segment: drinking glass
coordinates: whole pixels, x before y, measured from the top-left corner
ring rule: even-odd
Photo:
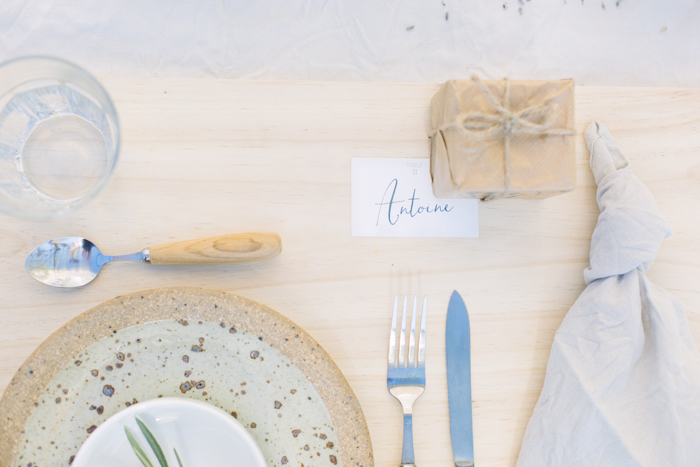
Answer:
[[[119,124],[114,106],[107,93],[97,80],[80,67],[59,59],[46,57],[24,57],[0,64],[0,213],[31,220],[48,220],[71,213],[96,198],[110,179],[118,159],[120,142]]]

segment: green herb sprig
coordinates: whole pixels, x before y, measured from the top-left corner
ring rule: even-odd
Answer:
[[[159,444],[154,436],[145,424],[137,417],[135,417],[137,423],[142,433],[146,439],[150,447],[157,459],[160,467],[168,467],[167,461]],[[125,425],[124,429],[129,442],[136,455],[143,465],[145,467],[154,467],[153,463],[151,462],[146,453],[140,445],[129,428]],[[173,448],[179,467],[183,467],[182,463],[176,449]]]

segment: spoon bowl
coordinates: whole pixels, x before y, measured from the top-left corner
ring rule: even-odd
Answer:
[[[32,251],[26,259],[25,266],[29,274],[35,279],[45,284],[56,287],[79,287],[85,285],[95,279],[104,264],[114,261],[124,260],[145,261],[145,254],[142,252],[131,255],[124,255],[120,257],[106,256],[90,241],[81,237],[59,237],[41,244]]]

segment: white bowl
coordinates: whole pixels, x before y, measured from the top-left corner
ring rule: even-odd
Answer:
[[[70,467],[142,467],[126,436],[124,426],[128,427],[155,466],[159,465],[157,460],[136,422],[135,417],[139,417],[151,431],[161,447],[170,467],[179,466],[173,450],[176,449],[184,467],[208,466],[247,467],[266,467],[266,462],[255,440],[233,416],[218,408],[206,403],[184,398],[159,398],[135,404],[115,414],[98,427],[83,444]]]

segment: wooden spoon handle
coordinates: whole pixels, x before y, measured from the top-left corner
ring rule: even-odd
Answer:
[[[201,239],[184,241],[150,247],[150,262],[155,265],[170,264],[186,264],[227,263],[253,261],[274,257],[281,252],[281,239],[276,233],[245,233],[212,237]]]

